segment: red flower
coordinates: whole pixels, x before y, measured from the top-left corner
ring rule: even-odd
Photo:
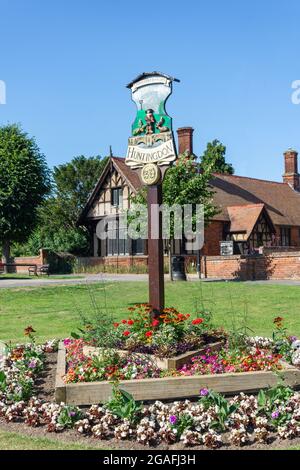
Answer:
[[[126,330],[123,332],[124,337],[125,336],[129,336],[130,335],[130,331]]]
[[[24,333],[24,335],[29,336],[31,334],[36,332],[33,328],[32,326],[27,326],[29,327],[25,328]]]
[[[155,327],[159,325],[159,321],[155,319],[155,320],[152,321],[152,326]]]
[[[127,324],[127,320],[123,319],[122,322],[122,324]]]
[[[119,324],[120,323],[116,322],[113,324],[116,329],[119,325]]]
[[[192,323],[194,325],[200,324],[204,321],[203,320],[202,318],[197,318],[193,320]]]
[[[146,337],[151,337],[153,334],[153,332],[151,331],[147,331],[145,334]]]
[[[130,319],[130,320],[127,321],[128,326],[129,325],[133,325],[134,323],[134,321]]]

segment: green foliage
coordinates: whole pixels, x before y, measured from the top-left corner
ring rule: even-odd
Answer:
[[[81,337],[87,342],[91,342],[94,345],[105,348],[115,347],[116,337],[114,334],[113,321],[113,316],[108,313],[106,308],[100,308],[95,297],[93,289],[87,285],[86,290],[88,294],[88,300],[85,301],[84,310],[83,312],[80,308],[79,313],[80,321],[81,325],[78,329],[79,334],[76,332],[72,332],[71,336],[75,339]],[[85,313],[87,309],[91,310],[89,314]],[[103,284],[103,290],[105,294],[105,284]]]
[[[81,326],[78,330],[79,334],[76,332],[72,332],[71,336],[76,339],[76,338],[80,337],[84,338],[86,342],[92,341],[95,346],[101,347],[108,348],[116,346],[116,338],[114,334],[113,327],[113,321],[112,317],[108,315],[103,311],[95,311],[90,315],[80,314],[81,322]]]
[[[93,367],[97,369],[98,371],[103,370],[116,366],[118,366],[120,362],[120,355],[113,349],[106,349],[102,348],[98,355],[94,355],[92,361],[92,363]]]
[[[92,157],[79,156],[74,158],[71,162],[54,167],[53,174],[53,193],[44,203],[40,208],[38,212],[39,225],[28,241],[26,245],[17,245],[14,249],[14,255],[28,255],[38,253],[40,248],[45,248],[53,251],[62,252],[68,252],[74,254],[88,254],[89,248],[89,235],[87,231],[84,227],[78,227],[77,223],[79,216],[89,197],[102,171],[107,160],[106,158],[102,159],[100,156]]]
[[[17,402],[22,400],[26,401],[30,399],[33,395],[34,385],[32,380],[28,380],[28,376],[27,378],[25,374],[22,370],[18,376],[18,391],[7,395],[9,399],[13,401],[13,402]]]
[[[278,353],[285,357],[288,362],[291,362],[292,351],[290,342],[288,338],[288,330],[285,326],[283,317],[276,317],[273,321],[274,326],[275,324],[275,329],[272,333],[272,338],[274,342],[274,349],[273,347],[274,352]]]
[[[248,326],[249,320],[248,302],[244,299],[244,304],[239,312],[235,312],[231,296],[230,294],[230,300],[231,308],[230,312],[231,320],[231,324],[228,330],[228,347],[231,352],[241,353],[247,349],[247,343],[246,341],[248,336],[253,334],[253,330]]]
[[[176,429],[177,433],[177,436],[180,437],[183,433],[184,431],[189,429],[193,426],[194,422],[193,417],[186,413],[183,413],[179,415],[179,416],[176,420],[175,424],[171,424],[171,429]]]
[[[234,169],[231,163],[226,163],[225,157],[226,147],[222,143],[215,139],[207,144],[207,147],[201,159],[201,168],[204,172],[208,166],[212,172],[217,173],[230,174],[234,174]]]
[[[214,406],[216,410],[217,414],[216,420],[211,423],[210,427],[218,431],[226,431],[226,422],[232,413],[234,413],[238,408],[239,404],[230,404],[224,396],[212,390],[209,390],[207,395],[200,398],[200,403],[204,405],[205,409],[207,409],[212,406]]]
[[[76,227],[78,218],[101,173],[106,163],[107,159],[103,159],[99,156],[91,157],[86,157],[82,155],[74,158],[71,162],[54,167],[53,176],[55,184],[55,191],[56,197],[55,206],[56,214],[66,227]]]
[[[81,411],[76,407],[67,405],[62,408],[57,420],[58,424],[59,424],[65,428],[73,428],[76,421],[77,421],[82,418],[82,414]]]
[[[118,383],[113,383],[113,387],[112,398],[107,402],[105,406],[115,415],[122,419],[127,419],[131,423],[135,423],[138,421],[141,410],[141,405],[137,402],[136,402],[131,394],[119,388]]]
[[[4,392],[7,386],[6,381],[6,375],[4,371],[2,370],[0,370],[0,391],[3,392]]]
[[[168,169],[163,180],[163,203],[171,208],[174,204],[182,206],[186,204],[202,204],[204,209],[204,220],[207,224],[218,211],[213,203],[213,196],[214,192],[209,184],[212,174],[214,161],[211,161],[202,172],[199,165],[195,160],[195,157],[185,154],[181,154],[178,158],[175,164]],[[147,196],[145,188],[142,188],[137,195],[132,197],[131,201],[133,205],[141,205],[146,204],[146,198]],[[170,234],[170,239],[174,238],[174,212],[171,215],[166,217],[163,222],[168,229]],[[192,222],[194,226],[197,221],[195,212]]]
[[[50,189],[50,175],[44,157],[40,151],[34,139],[29,137],[18,125],[14,124],[0,127],[0,239],[0,243],[6,244],[9,253],[9,244],[12,242],[25,242],[28,238],[36,226],[38,221],[38,208],[44,200]]]
[[[260,390],[258,397],[258,403],[259,409],[265,412],[267,411],[271,413],[277,408],[279,403],[284,403],[288,401],[288,400],[294,393],[292,389],[282,384],[279,384],[274,387],[270,388],[267,390]]]

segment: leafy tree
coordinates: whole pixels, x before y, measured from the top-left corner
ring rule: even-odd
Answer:
[[[50,175],[43,155],[40,151],[36,143],[34,138],[30,138],[18,125],[14,124],[0,127],[0,242],[2,246],[2,254],[5,263],[9,262],[10,256],[10,250],[12,242],[25,242],[33,231],[38,221],[38,207],[44,200],[50,189]]]
[[[206,225],[217,212],[217,210],[213,203],[213,196],[214,192],[209,183],[212,175],[212,171],[214,164],[214,158],[200,172],[200,166],[195,159],[195,157],[184,154],[179,156],[175,164],[167,170],[163,183],[163,203],[170,207],[176,204],[182,206],[186,204],[202,204],[204,209],[204,221]],[[171,214],[169,221],[165,221],[169,226],[170,235],[169,246],[169,252],[170,274],[172,277],[171,262],[171,241],[174,237],[174,214]],[[146,204],[147,194],[146,189],[144,186],[139,193],[131,199],[133,204]],[[195,215],[192,223],[196,222]]]
[[[75,254],[87,254],[89,249],[89,235],[87,231],[84,227],[77,227],[77,220],[103,169],[107,159],[103,159],[99,156],[86,157],[82,155],[74,158],[71,162],[54,167],[53,174],[54,187],[53,194],[44,203],[39,210],[39,225],[25,245],[18,245],[14,247],[14,255],[23,255],[37,253],[40,248],[45,248],[55,251],[69,252]]]
[[[207,144],[207,147],[202,157],[201,162],[201,169],[204,170],[208,165],[212,170],[212,172],[227,174],[234,174],[234,169],[231,163],[226,163],[225,157],[226,147],[222,143],[215,139]],[[211,162],[214,162],[212,167],[211,166]]]
[[[53,176],[55,184],[56,200],[56,206],[57,216],[65,226],[76,228],[78,218],[102,171],[107,160],[106,158],[103,159],[99,156],[86,157],[82,155],[72,159],[71,162],[54,167]]]

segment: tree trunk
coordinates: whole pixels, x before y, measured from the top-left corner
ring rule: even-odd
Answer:
[[[173,281],[173,277],[172,262],[171,245],[170,239],[169,241],[168,251],[169,253],[169,277],[170,281]]]
[[[2,255],[3,263],[10,263],[10,242],[7,240],[3,242],[2,249]],[[9,271],[9,267],[5,266],[4,267],[4,272],[6,275]]]

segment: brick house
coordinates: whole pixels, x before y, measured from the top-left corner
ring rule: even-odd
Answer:
[[[235,255],[245,255],[261,251],[261,248],[271,248],[275,251],[282,247],[286,252],[300,246],[300,189],[297,159],[298,153],[294,150],[290,149],[284,153],[284,173],[282,182],[276,182],[234,175],[214,174],[211,184],[214,191],[214,203],[220,211],[213,219],[205,230],[205,240],[201,255],[208,256],[220,256],[220,241],[232,241]],[[91,235],[91,256],[104,263],[113,264],[117,260],[118,264],[125,264],[147,263],[147,242],[142,240],[124,240],[122,236],[123,227],[118,225],[115,229],[115,239],[99,240],[96,234],[96,224],[105,216],[116,214],[129,207],[130,196],[138,191],[141,187],[141,183],[137,174],[126,165],[123,158],[111,157],[103,171],[79,219],[79,224],[87,227]],[[189,127],[178,129],[178,140],[179,154],[186,151],[193,152],[193,129]],[[192,255],[185,252],[179,240],[174,242],[172,250],[174,254]],[[165,254],[167,254],[167,243],[165,243]]]

